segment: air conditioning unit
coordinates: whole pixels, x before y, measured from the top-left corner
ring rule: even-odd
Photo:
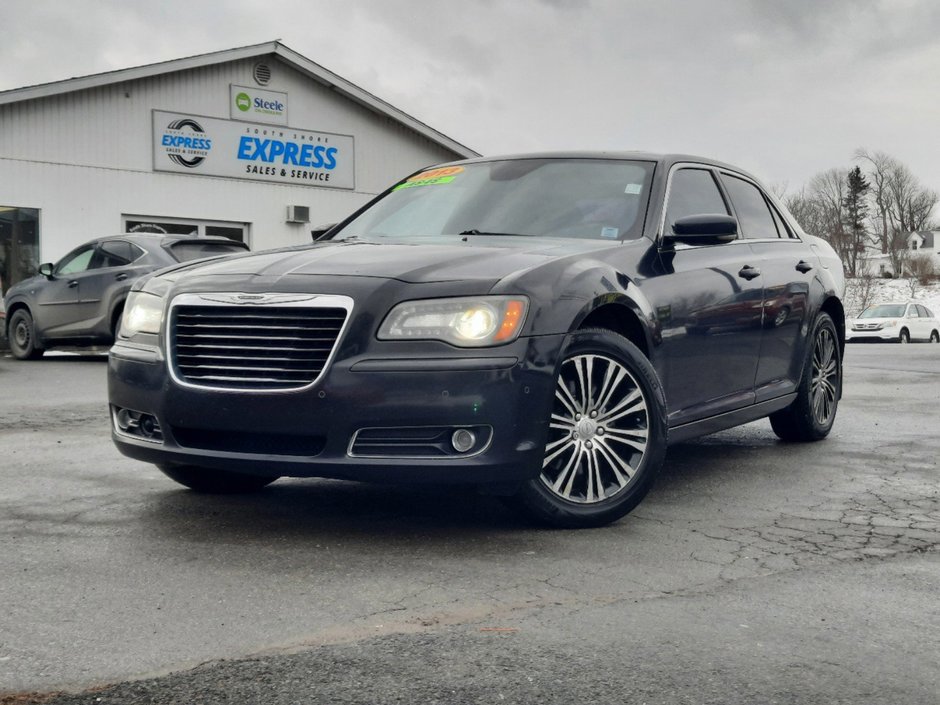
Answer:
[[[286,222],[291,223],[310,223],[309,209],[310,210],[308,206],[290,205],[287,208],[287,213]]]

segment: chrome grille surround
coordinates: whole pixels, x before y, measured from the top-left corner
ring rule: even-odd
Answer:
[[[173,381],[184,387],[253,393],[292,392],[313,387],[331,364],[352,312],[353,300],[348,296],[309,294],[214,292],[178,295],[170,302],[166,335],[168,368]],[[323,320],[315,320],[319,312]]]

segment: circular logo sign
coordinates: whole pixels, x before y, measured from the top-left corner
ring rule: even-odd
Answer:
[[[208,138],[202,126],[192,118],[182,118],[171,122],[167,127],[162,139],[162,143],[170,160],[179,165],[189,168],[195,168],[204,161],[211,147],[212,140]]]
[[[237,94],[235,100],[236,106],[240,111],[245,112],[249,110],[251,106],[251,99],[249,95],[243,92]]]

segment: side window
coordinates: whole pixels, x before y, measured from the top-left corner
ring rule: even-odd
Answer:
[[[774,206],[770,203],[770,211],[776,225],[780,238],[794,238],[794,235]]]
[[[116,240],[102,243],[99,247],[97,267],[116,267],[128,264],[135,258],[132,251],[132,245],[126,241]]]
[[[55,274],[72,274],[86,271],[91,268],[91,261],[96,248],[92,245],[88,245],[72,252],[67,255],[55,266]]]
[[[907,313],[907,318],[915,318],[919,317],[919,312],[918,314],[917,306],[912,304],[908,306]]]
[[[673,173],[671,181],[666,213],[666,227],[670,229],[675,221],[686,216],[706,214],[729,214],[727,207],[711,172],[704,169],[684,168]]]
[[[933,318],[934,316],[933,312],[925,307],[918,305],[922,317]]]
[[[750,239],[757,239],[776,238],[780,237],[777,226],[766,201],[758,188],[749,182],[733,176],[722,174],[722,180],[729,193],[739,224],[739,228],[743,237]]]

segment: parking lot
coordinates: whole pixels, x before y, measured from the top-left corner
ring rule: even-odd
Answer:
[[[0,357],[0,702],[334,703],[359,702],[936,703],[940,685],[940,466],[940,345],[850,346],[846,357],[844,398],[830,439],[809,445],[779,443],[766,420],[674,447],[657,485],[636,512],[609,528],[579,531],[537,529],[515,517],[498,499],[455,488],[410,488],[285,479],[252,496],[206,497],[183,490],[151,467],[118,455],[109,438],[103,356],[59,355],[28,364]]]

